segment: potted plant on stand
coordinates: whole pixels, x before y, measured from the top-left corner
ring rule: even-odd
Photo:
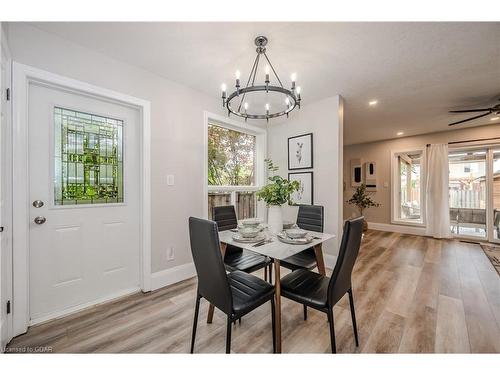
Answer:
[[[292,193],[298,190],[300,186],[298,181],[290,181],[278,175],[273,175],[278,169],[270,159],[265,159],[268,170],[272,176],[268,177],[269,183],[256,193],[258,200],[262,200],[267,204],[268,210],[268,224],[270,232],[275,233],[280,233],[283,229],[282,205],[286,203],[292,205],[293,203],[290,197]]]
[[[366,191],[366,184],[362,184],[357,187],[353,195],[347,202],[350,204],[355,205],[358,209],[361,217],[363,215],[363,211],[368,208],[373,207],[378,207],[381,205],[374,201],[370,195]],[[367,231],[368,227],[367,221],[363,219],[363,231]]]

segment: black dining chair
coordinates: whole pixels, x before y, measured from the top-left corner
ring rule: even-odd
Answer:
[[[323,232],[324,222],[324,207],[317,205],[303,205],[299,206],[296,224],[301,229],[319,232]],[[281,266],[293,271],[297,269],[306,269],[310,270],[315,268],[317,265],[314,249],[312,247],[287,258],[281,261]]]
[[[244,250],[238,247],[228,244],[226,248],[224,260],[226,267],[229,271],[237,270],[249,273],[252,273],[263,268],[265,269],[264,274],[266,281],[268,278],[269,273],[269,282],[271,282],[272,274],[272,262],[270,258],[263,256],[259,254]],[[234,229],[238,227],[237,217],[234,206],[230,205],[231,206],[223,206],[213,207],[212,212],[212,218],[217,223],[219,231]]]
[[[193,353],[195,341],[200,301],[202,297],[226,314],[227,320],[226,353],[230,353],[232,323],[268,301],[271,301],[273,350],[275,353],[275,320],[274,287],[265,281],[253,275],[240,271],[235,271],[227,274],[225,269],[220,250],[220,245],[217,224],[213,221],[189,217],[189,230],[192,255],[198,278],[198,284],[191,344],[191,353]]]
[[[336,353],[333,306],[348,292],[353,327],[356,346],[359,346],[354,304],[353,298],[351,276],[352,272],[360,247],[363,230],[363,216],[355,219],[347,220],[344,225],[343,235],[336,264],[331,277],[324,276],[305,269],[298,269],[290,273],[281,279],[281,295],[302,304],[323,312],[327,314],[330,328],[331,347],[332,353]]]

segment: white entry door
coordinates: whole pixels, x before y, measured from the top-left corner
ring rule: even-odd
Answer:
[[[53,318],[108,299],[140,289],[140,134],[139,130],[140,114],[138,109],[86,95],[36,83],[30,83],[28,102],[30,235],[29,240],[29,311],[31,324]]]

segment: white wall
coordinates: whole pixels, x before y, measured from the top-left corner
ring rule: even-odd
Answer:
[[[187,221],[188,216],[203,216],[203,187],[205,183],[203,179],[203,129],[204,109],[219,114],[221,109],[217,88],[214,88],[213,98],[144,70],[121,62],[25,24],[19,23],[8,23],[8,34],[13,60],[58,74],[151,101],[152,219],[152,272],[163,270],[191,262]],[[166,251],[170,246],[174,246],[175,256],[174,261],[167,262]],[[166,174],[173,174],[175,178],[175,186],[166,186],[165,179]]]
[[[343,127],[343,99],[339,95],[316,102],[303,105],[301,109],[293,112],[289,119],[279,124],[270,123],[268,133],[268,155],[279,168],[278,174],[286,178],[288,174],[287,149],[287,137],[313,132],[313,152],[314,204],[325,206],[325,232],[336,234],[338,238],[325,244],[324,249],[327,255],[337,255],[338,245],[342,231],[342,189]],[[297,207],[286,207],[284,211],[285,218],[295,220]]]

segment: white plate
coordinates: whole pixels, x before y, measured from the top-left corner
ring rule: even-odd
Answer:
[[[284,232],[280,232],[277,236],[280,241],[289,244],[302,245],[307,244],[312,242],[314,238],[310,235],[308,233],[305,238],[293,239],[287,236]]]
[[[232,237],[232,238],[235,242],[246,243],[254,243],[259,242],[265,239],[267,239],[266,238],[265,234],[261,233],[259,233],[256,237],[250,238],[245,238],[243,237],[239,234],[234,234]]]

